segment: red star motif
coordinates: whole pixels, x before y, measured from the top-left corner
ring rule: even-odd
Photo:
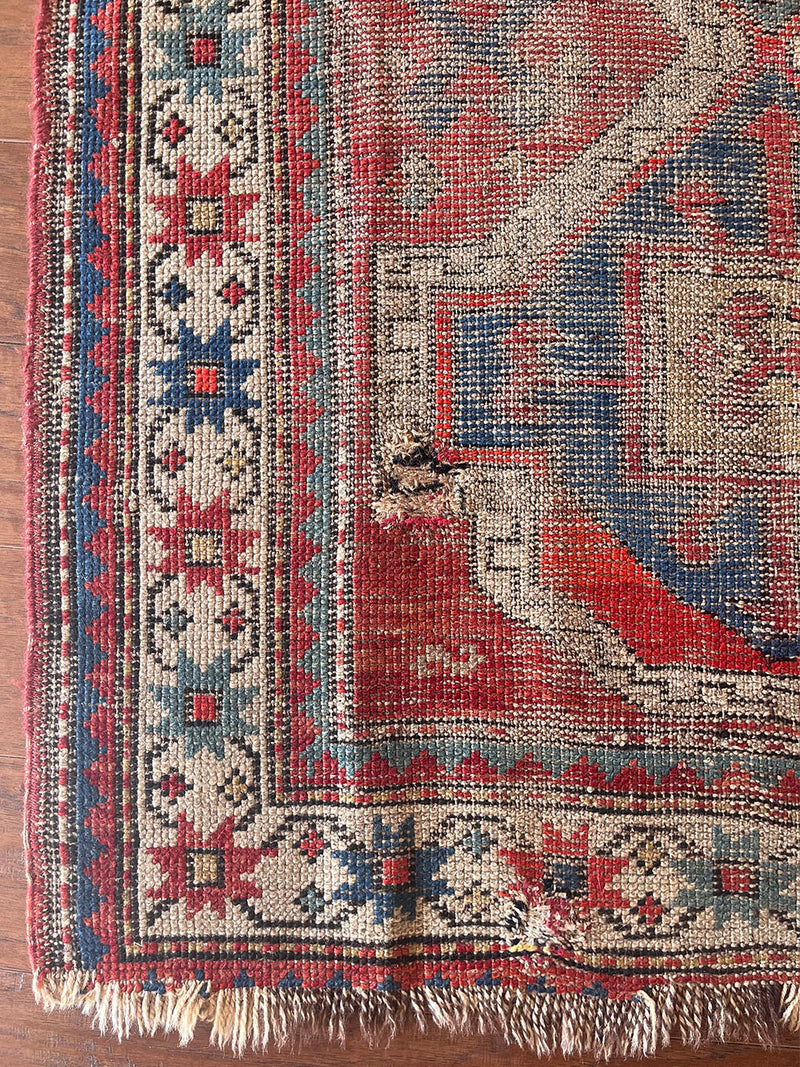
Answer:
[[[187,266],[191,266],[205,251],[217,264],[221,264],[224,244],[256,240],[255,236],[244,230],[244,216],[259,198],[257,193],[232,194],[230,190],[230,162],[227,156],[205,175],[195,170],[182,158],[178,163],[177,193],[171,195],[150,197],[151,202],[167,217],[167,224],[162,233],[151,238],[155,242],[167,244],[181,244],[185,246]]]
[[[165,878],[159,886],[148,889],[147,896],[167,904],[186,900],[187,917],[191,918],[208,903],[221,919],[226,917],[227,905],[240,903],[261,896],[261,888],[244,876],[250,874],[267,851],[263,848],[239,847],[234,844],[233,834],[234,816],[229,817],[207,838],[197,832],[192,824],[182,812],[178,817],[178,841],[173,845],[149,848],[149,853],[161,868]]]
[[[581,826],[570,836],[566,836],[550,822],[545,822],[542,828],[543,838],[541,851],[522,851],[501,849],[499,854],[507,859],[517,872],[521,882],[540,886],[544,878],[546,857],[570,858],[590,860],[588,841],[588,826]]]
[[[220,596],[223,592],[223,575],[228,574],[258,574],[258,568],[241,564],[240,557],[254,542],[259,535],[258,531],[232,528],[228,493],[224,494],[205,508],[194,503],[184,491],[178,497],[177,514],[171,527],[149,527],[147,532],[157,538],[165,548],[161,562],[152,568],[161,574],[186,574],[187,593],[191,593],[202,581],[211,585]]]

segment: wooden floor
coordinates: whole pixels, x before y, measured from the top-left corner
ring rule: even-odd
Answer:
[[[78,1013],[46,1015],[33,1003],[25,934],[25,880],[21,843],[24,742],[22,733],[20,680],[25,643],[25,611],[23,577],[23,469],[20,434],[20,348],[24,342],[24,308],[26,297],[26,198],[29,149],[30,52],[37,0],[0,0],[0,706],[3,716],[0,743],[0,1062],[20,1067],[197,1067],[231,1059],[208,1045],[208,1032],[202,1032],[189,1049],[176,1050],[175,1041],[132,1039],[122,1044],[100,1037]],[[500,1042],[489,1038],[453,1041],[434,1036],[399,1040],[388,1050],[369,1050],[354,1037],[344,1049],[311,1048],[291,1054],[246,1057],[245,1064],[272,1064],[276,1067],[368,1067],[380,1063],[392,1067],[501,1067],[521,1067],[535,1062],[532,1056],[508,1049]],[[749,1046],[726,1047],[698,1052],[673,1048],[658,1058],[665,1065],[721,1063],[731,1067],[800,1067],[800,1044],[767,1053]]]

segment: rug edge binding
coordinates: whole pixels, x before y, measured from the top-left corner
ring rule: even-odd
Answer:
[[[22,422],[22,444],[24,459],[24,524],[23,529],[27,640],[23,670],[23,727],[26,745],[24,778],[23,833],[27,887],[26,919],[31,966],[35,969],[45,951],[41,943],[39,897],[44,876],[39,863],[40,793],[34,771],[43,763],[40,708],[43,686],[43,652],[45,644],[44,594],[43,481],[46,458],[43,427],[45,408],[42,386],[48,359],[47,317],[52,306],[52,294],[48,295],[48,283],[53,275],[50,261],[54,246],[46,209],[52,183],[52,160],[56,147],[52,129],[58,120],[59,104],[53,85],[53,49],[58,0],[39,0],[30,58],[31,84],[30,112],[32,140],[28,171],[27,210],[28,260],[29,279],[25,316],[25,345],[20,347],[23,385]]]

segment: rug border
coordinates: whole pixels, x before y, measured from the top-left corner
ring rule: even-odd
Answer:
[[[186,981],[161,995],[143,990],[141,981],[127,984],[97,981],[94,972],[39,970],[34,981],[35,996],[46,1009],[80,1007],[101,1028],[124,1038],[135,1028],[144,1033],[177,1031],[183,1044],[192,1038],[197,1023],[210,1023],[212,1041],[240,1053],[246,1048],[280,1047],[305,1041],[342,1040],[353,1023],[370,1042],[384,1043],[402,1030],[438,1028],[456,1035],[495,1033],[542,1056],[556,1051],[599,1056],[647,1055],[669,1044],[673,1035],[692,1045],[751,1037],[768,1047],[778,1043],[781,1027],[800,1032],[800,983],[751,981],[718,986],[688,981],[640,991],[628,999],[607,1001],[574,993],[549,996],[517,990],[465,990],[415,989],[402,992],[251,989],[221,989],[209,993],[205,983]],[[46,763],[40,716],[46,655],[44,501],[46,407],[40,386],[48,366],[46,322],[54,303],[48,298],[49,254],[55,248],[49,202],[54,180],[48,166],[54,152],[53,131],[58,111],[54,94],[52,36],[60,0],[40,0],[33,50],[32,154],[28,202],[29,282],[23,369],[23,443],[25,458],[25,565],[28,638],[24,674],[24,720],[26,739],[24,830],[28,884],[28,936],[31,961],[48,957],[38,914],[42,901],[40,886],[45,873],[41,828],[42,770]]]
[[[46,954],[37,924],[37,906],[40,902],[39,885],[44,874],[39,823],[42,776],[32,773],[43,766],[38,713],[42,694],[45,633],[44,606],[45,524],[43,520],[44,410],[38,386],[47,365],[46,346],[43,340],[49,306],[47,299],[48,253],[54,244],[48,234],[48,217],[43,209],[53,185],[47,164],[52,153],[54,109],[50,43],[56,16],[57,0],[40,0],[32,44],[30,105],[32,144],[29,162],[29,180],[27,206],[28,264],[28,294],[26,310],[26,341],[22,353],[23,396],[22,429],[24,462],[24,540],[27,623],[27,639],[23,678],[23,720],[26,743],[23,839],[26,852],[28,946],[32,967],[37,957]]]

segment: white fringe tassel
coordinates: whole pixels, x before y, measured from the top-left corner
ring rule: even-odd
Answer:
[[[402,992],[343,990],[292,990],[240,988],[208,992],[207,983],[188,981],[162,995],[114,982],[94,984],[94,975],[80,972],[37,974],[33,985],[37,999],[46,1009],[80,1007],[104,1033],[110,1030],[121,1040],[135,1029],[144,1034],[176,1031],[183,1045],[191,1040],[199,1023],[211,1023],[211,1042],[241,1055],[248,1049],[280,1048],[320,1040],[343,1043],[351,1027],[356,1026],[371,1045],[386,1045],[405,1027],[426,1031],[432,1024],[452,1034],[494,1033],[545,1058],[559,1051],[565,1055],[591,1055],[600,1059],[650,1056],[673,1040],[695,1047],[707,1043],[754,1040],[768,1048],[778,1044],[782,1030],[800,1032],[800,983],[753,982],[715,986],[675,982],[642,990],[628,1000],[603,999],[579,994],[536,994],[513,989],[458,989],[420,988]]]

